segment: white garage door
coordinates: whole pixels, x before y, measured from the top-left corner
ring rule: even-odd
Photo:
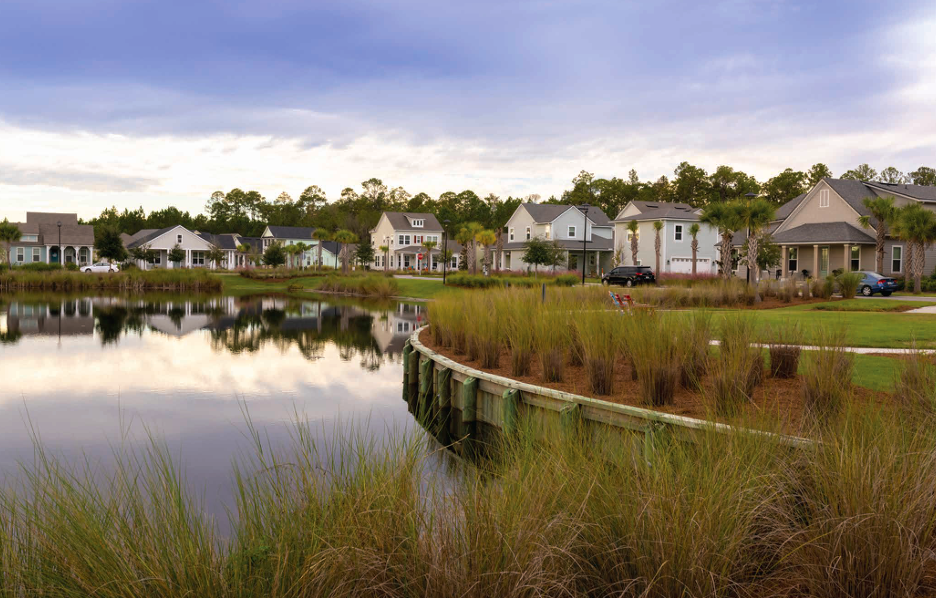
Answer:
[[[687,258],[679,257],[677,258],[671,258],[670,263],[669,271],[676,273],[692,273],[692,258]],[[711,262],[710,258],[697,258],[696,263],[696,268],[698,273],[708,273],[711,269]]]

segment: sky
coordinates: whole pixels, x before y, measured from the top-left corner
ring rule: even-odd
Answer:
[[[559,195],[583,168],[599,177],[625,176],[632,167],[644,181],[668,175],[684,160],[708,170],[726,163],[764,180],[788,167],[803,170],[821,160],[838,174],[863,162],[908,171],[936,162],[936,4],[929,2],[734,0],[699,1],[561,0],[344,0],[333,2],[286,0],[1,0],[0,5],[0,218],[22,219],[27,210],[70,211],[88,219],[107,207],[158,209],[171,205],[199,213],[214,190],[255,189],[271,199],[285,191],[296,197],[307,185],[320,185],[330,199],[374,176],[413,193],[473,190],[480,195]]]

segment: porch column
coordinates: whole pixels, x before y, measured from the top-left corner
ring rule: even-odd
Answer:
[[[844,255],[845,261],[843,271],[848,273],[850,270],[850,245],[846,243],[844,246]]]
[[[787,279],[789,276],[789,270],[788,247],[785,245],[781,245],[781,256],[782,278]]]
[[[813,245],[814,254],[813,258],[813,270],[812,274],[813,278],[819,278],[819,245]]]

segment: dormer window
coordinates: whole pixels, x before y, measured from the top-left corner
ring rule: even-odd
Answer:
[[[425,220],[423,219],[414,219],[410,222],[412,222],[412,226],[415,228],[423,228],[424,226]]]

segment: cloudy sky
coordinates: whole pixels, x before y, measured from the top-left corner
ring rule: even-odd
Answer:
[[[432,195],[469,188],[481,194],[558,194],[582,168],[601,176],[624,176],[633,167],[644,180],[667,174],[683,159],[710,170],[725,162],[764,179],[789,166],[802,170],[822,160],[837,174],[862,162],[911,170],[923,164],[936,166],[936,7],[930,2],[735,0],[710,1],[548,0],[345,0],[330,2],[283,0],[1,0],[0,5],[0,216],[21,219],[26,209],[72,211],[89,218],[106,206],[160,208],[171,204],[197,213],[214,190],[255,189],[272,198],[284,190],[295,196],[310,183],[323,187],[330,198],[370,177]]]

